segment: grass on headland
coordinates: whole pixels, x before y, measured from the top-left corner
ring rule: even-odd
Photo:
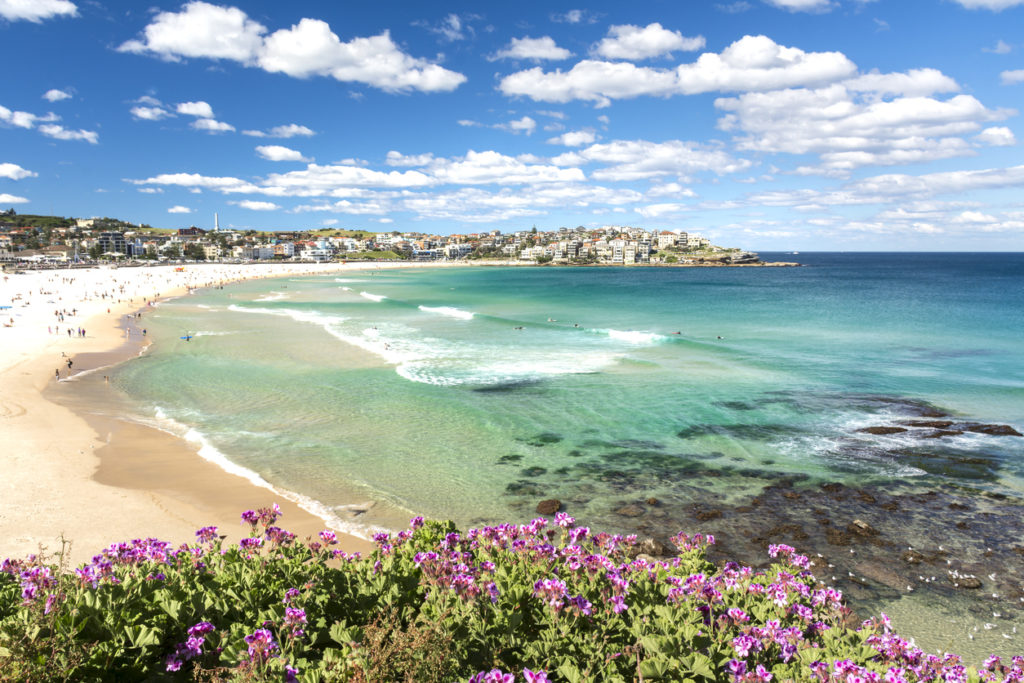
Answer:
[[[807,559],[785,545],[769,548],[776,562],[763,572],[731,563],[720,569],[707,561],[704,552],[713,538],[677,536],[678,556],[667,562],[631,557],[634,538],[592,533],[564,514],[523,525],[502,525],[458,533],[452,524],[414,520],[406,532],[376,536],[377,548],[367,559],[337,551],[333,531],[303,542],[276,526],[276,508],[243,513],[253,532],[237,545],[225,546],[213,526],[199,530],[196,542],[176,548],[152,538],[111,545],[87,564],[70,572],[39,557],[4,561],[0,574],[0,681],[185,680],[296,681],[535,681],[1010,681],[1024,678],[1024,657],[1005,662],[993,657],[979,670],[967,669],[956,655],[929,656],[892,633],[884,616],[851,629],[841,593],[814,580]]]

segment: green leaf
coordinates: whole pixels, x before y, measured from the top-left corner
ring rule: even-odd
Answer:
[[[347,627],[341,623],[336,623],[329,629],[329,637],[335,642],[341,645],[347,645],[352,642],[358,642],[359,638],[358,632],[356,628]]]
[[[691,670],[697,675],[709,680],[715,680],[716,676],[712,661],[705,655],[701,653],[693,653],[693,661],[691,665]]]
[[[182,605],[182,602],[175,600],[165,600],[160,602],[160,606],[173,620],[178,621]]]
[[[644,678],[657,680],[663,678],[665,674],[669,669],[669,664],[668,660],[661,658],[655,659],[647,659],[641,662],[639,669],[641,674]]]
[[[572,664],[567,659],[558,667],[557,672],[570,683],[578,683],[583,680],[582,673]]]

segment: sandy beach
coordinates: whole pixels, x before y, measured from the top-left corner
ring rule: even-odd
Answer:
[[[164,298],[186,295],[190,289],[222,285],[255,278],[423,265],[354,263],[346,264],[275,264],[263,265],[192,264],[182,267],[168,266],[35,271],[3,274],[0,286],[0,402],[0,557],[19,557],[45,549],[59,551],[62,538],[71,541],[71,563],[83,562],[109,543],[140,537],[156,537],[177,543],[192,540],[195,530],[213,524],[232,541],[244,534],[239,515],[243,510],[279,503],[284,513],[280,525],[304,538],[325,528],[323,520],[276,494],[201,458],[195,445],[157,429],[90,410],[90,406],[118,401],[117,393],[104,382],[103,369],[143,352],[147,341],[143,333],[146,310]],[[338,535],[345,551],[367,551],[372,545],[362,538]]]

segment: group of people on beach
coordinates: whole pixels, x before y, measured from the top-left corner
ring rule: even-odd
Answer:
[[[81,327],[74,328],[68,327],[66,331],[68,337],[74,337],[83,338],[86,336],[86,332],[85,328]],[[60,334],[60,327],[58,326],[54,327],[48,326],[48,334]]]

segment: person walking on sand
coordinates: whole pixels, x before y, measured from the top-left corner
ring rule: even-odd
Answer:
[[[60,380],[59,369],[55,369],[55,377],[56,381],[58,381]]]

